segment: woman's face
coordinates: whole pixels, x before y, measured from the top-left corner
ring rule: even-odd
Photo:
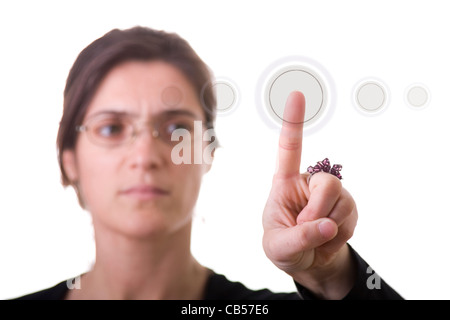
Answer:
[[[95,227],[107,228],[130,236],[145,237],[160,233],[174,232],[190,222],[199,191],[202,177],[210,168],[209,163],[176,164],[172,150],[178,142],[170,143],[152,135],[154,123],[157,126],[178,115],[187,119],[204,121],[204,113],[197,94],[190,83],[178,69],[167,63],[159,61],[130,61],[117,66],[106,75],[88,108],[83,122],[91,132],[80,132],[74,150],[66,150],[63,154],[64,167],[71,181],[76,181],[87,210],[91,212]],[[138,133],[133,140],[127,143],[112,146],[103,145],[92,139],[92,123],[110,117],[114,119],[127,119],[132,123],[138,124]],[[95,132],[104,136],[108,139],[121,129],[109,125]],[[201,141],[200,145],[204,148],[209,142]],[[184,149],[175,156],[188,151]]]

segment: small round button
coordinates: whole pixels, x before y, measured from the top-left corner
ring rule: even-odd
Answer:
[[[228,112],[232,109],[236,102],[237,98],[236,90],[232,84],[223,80],[220,80],[213,83],[213,88],[216,92],[217,106],[217,111],[220,113]]]
[[[388,102],[388,91],[386,86],[381,82],[377,80],[373,79],[369,79],[361,82],[357,85],[354,94],[354,101],[357,108],[365,113],[371,114],[375,114],[380,112],[387,106]]]
[[[233,81],[223,78],[216,78],[215,80],[206,84],[203,88],[201,94],[201,101],[206,111],[210,113],[210,110],[215,109],[218,115],[230,114],[235,110],[238,104],[239,100],[239,92],[237,87]],[[216,99],[216,106],[207,106],[206,103],[205,93],[206,89],[213,91]]]
[[[405,99],[407,104],[412,108],[414,109],[418,109],[426,107],[428,105],[430,97],[430,94],[428,90],[425,86],[418,84],[413,84],[407,88],[406,93]]]
[[[180,89],[176,87],[172,86],[165,88],[162,93],[162,100],[166,105],[171,106],[175,106],[181,102],[182,98],[182,93]]]

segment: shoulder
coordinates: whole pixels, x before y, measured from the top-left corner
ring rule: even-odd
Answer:
[[[223,275],[212,272],[206,284],[204,299],[207,300],[299,300],[300,296],[296,292],[288,293],[275,293],[267,289],[253,290],[248,288],[240,282],[234,282],[229,280]],[[32,293],[13,299],[14,300],[63,300],[67,294],[68,290],[67,281],[62,281],[54,286],[37,292]]]
[[[11,300],[63,300],[69,290],[67,285],[67,281],[63,281],[52,287],[37,292],[31,293]]]
[[[275,293],[267,289],[253,290],[248,288],[240,282],[234,282],[229,280],[223,275],[213,272],[210,277],[206,285],[204,299],[207,300],[299,300],[300,296],[296,292],[288,293]]]

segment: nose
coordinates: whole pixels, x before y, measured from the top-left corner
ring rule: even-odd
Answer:
[[[159,137],[159,133],[157,129],[154,124],[150,123],[142,123],[139,125],[135,126],[134,130],[134,134],[135,138],[139,137],[141,135],[146,132],[150,133],[151,136],[155,138],[157,138]]]
[[[163,147],[159,140],[159,136],[158,132],[154,127],[150,125],[140,127],[135,134],[134,142],[130,146],[129,155],[132,167],[135,168],[147,169],[159,167],[165,163],[165,159]]]

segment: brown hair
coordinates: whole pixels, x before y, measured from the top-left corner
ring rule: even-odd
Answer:
[[[120,63],[130,60],[160,60],[171,64],[179,69],[187,78],[197,92],[205,114],[206,123],[209,128],[213,128],[216,111],[216,99],[212,87],[212,74],[209,69],[186,41],[176,34],[143,27],[136,27],[124,30],[114,29],[93,42],[80,53],[69,72],[64,93],[64,107],[57,138],[58,159],[61,172],[61,181],[64,186],[73,185],[78,195],[79,200],[82,205],[78,188],[74,184],[68,177],[64,169],[62,158],[63,150],[74,149],[77,137],[76,126],[82,123],[88,106],[100,83],[109,71]]]

